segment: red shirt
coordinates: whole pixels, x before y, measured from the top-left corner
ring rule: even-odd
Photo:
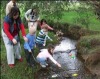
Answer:
[[[7,35],[10,40],[12,40],[14,37],[15,36],[18,34],[16,26],[16,24],[14,24],[14,29],[13,33],[10,33],[9,28],[10,30],[10,25],[8,23],[4,22],[4,31],[6,35]],[[25,36],[26,35],[24,27],[24,26],[21,22],[20,26],[19,26],[22,33],[22,36]]]

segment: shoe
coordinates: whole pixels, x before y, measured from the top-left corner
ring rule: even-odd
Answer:
[[[46,65],[40,64],[42,68],[46,68]]]
[[[22,62],[24,60],[21,58],[17,60],[21,61],[19,62]]]
[[[13,64],[9,64],[10,69],[11,68],[14,68],[15,65]]]
[[[48,66],[47,62],[46,65],[47,66]]]

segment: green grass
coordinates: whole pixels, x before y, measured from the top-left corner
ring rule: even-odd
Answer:
[[[40,67],[37,65],[32,69],[32,68],[27,66],[27,63],[25,58],[25,54],[23,48],[23,44],[24,42],[21,35],[20,34],[21,40],[21,48],[22,50],[21,55],[23,59],[23,62],[19,62],[17,59],[15,62],[15,67],[13,68],[9,68],[8,64],[7,63],[6,53],[6,49],[4,45],[4,43],[1,37],[1,54],[0,52],[1,56],[1,66],[0,64],[1,70],[1,79],[34,79],[34,73],[39,70]],[[53,42],[48,41],[47,44],[50,43],[52,43],[56,40],[57,42],[56,38],[55,38],[53,33],[51,32],[49,32],[50,37],[53,39],[55,39]],[[37,54],[38,54],[37,49],[35,49],[35,58]],[[26,33],[28,33],[28,29],[26,29]]]
[[[68,11],[64,12],[64,13],[61,20],[59,21],[63,23],[63,22],[66,23],[78,25],[83,27],[87,27],[79,22],[75,23],[75,21],[79,16],[77,12],[73,10],[72,11]],[[98,17],[91,11],[86,12],[88,13],[89,17],[89,29],[91,30],[100,31],[100,20],[96,18]],[[85,18],[83,17],[87,15],[83,13],[82,15],[81,13],[81,18]]]

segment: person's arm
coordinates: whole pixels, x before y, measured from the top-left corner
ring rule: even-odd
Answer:
[[[4,22],[4,28],[3,28],[5,33],[9,39],[14,43],[12,44],[17,44],[17,40],[12,36],[9,30],[10,27],[8,23]]]
[[[54,41],[47,35],[46,34],[46,38],[50,40],[50,41]]]
[[[25,29],[23,24],[21,22],[20,26],[21,32],[23,37],[26,42],[29,40],[26,38],[26,36]]]
[[[36,46],[36,35],[34,35],[34,44],[33,42],[35,48]]]
[[[59,67],[61,67],[61,65],[50,55],[49,54],[49,59],[55,64]]]
[[[47,24],[49,30],[54,30],[54,29]]]
[[[4,28],[3,28],[5,33],[10,40],[12,40],[14,38],[11,34],[9,30],[10,27],[8,23],[4,22],[3,24]]]
[[[10,10],[9,2],[6,6],[6,15],[8,15],[8,14]]]
[[[28,16],[31,12],[31,9],[30,9],[25,13],[25,17],[28,22],[29,20]]]
[[[26,50],[27,48],[29,52],[32,52],[30,47],[28,43],[29,42],[25,42]]]

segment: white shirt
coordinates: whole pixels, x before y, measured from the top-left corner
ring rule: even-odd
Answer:
[[[52,62],[56,64],[57,62],[50,54],[47,49],[41,49],[43,50],[39,50],[41,51],[38,55],[37,57],[40,58],[45,58],[45,59],[49,58]]]
[[[32,14],[30,14],[32,9],[30,9],[25,13],[25,17],[27,21],[28,19],[32,21],[35,21],[40,19],[38,15],[37,16]],[[33,18],[32,19],[32,17],[33,17]]]

